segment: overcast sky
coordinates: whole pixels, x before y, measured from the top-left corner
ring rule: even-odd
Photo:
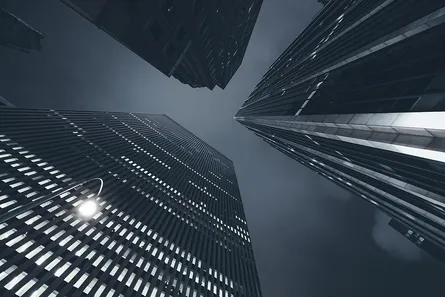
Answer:
[[[226,155],[234,161],[250,230],[261,281],[264,297],[308,297],[443,296],[445,266],[436,262],[387,226],[388,217],[378,213],[370,206],[270,147],[235,121],[233,117],[268,67],[299,33],[321,7],[316,0],[265,0],[243,63],[225,90],[193,89],[165,76],[56,0],[0,0],[4,7],[46,34],[42,51],[28,55],[6,49],[0,49],[0,94],[19,107],[65,109],[122,111],[166,114]]]

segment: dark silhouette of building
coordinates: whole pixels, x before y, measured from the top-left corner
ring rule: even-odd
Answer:
[[[39,50],[42,48],[40,43],[43,38],[43,34],[38,31],[30,26],[14,15],[4,9],[0,8],[0,46],[5,46],[14,49],[22,51],[28,53],[32,50]]]
[[[0,223],[0,296],[37,296],[178,296],[199,297],[206,296],[261,296],[259,282],[248,230],[233,164],[230,160],[165,115],[84,111],[65,111],[0,108],[0,218],[31,201],[47,197],[51,199]]]
[[[253,29],[262,4],[262,0],[227,1],[219,0],[157,0],[153,1],[145,0],[134,1],[122,0],[104,0],[96,1],[74,0],[61,0],[66,4],[85,18],[110,35],[167,76],[173,76],[180,81],[193,87],[205,87],[212,89],[217,85],[224,89],[242,62]]]
[[[445,41],[445,2],[440,0],[423,1],[407,0],[385,1],[381,0],[369,1],[350,0],[346,1],[330,1],[272,65],[235,117],[240,122],[278,150],[345,188],[359,195],[397,220],[408,220],[413,227],[428,240],[444,248],[445,244]]]
[[[403,223],[397,220],[391,219],[388,224],[395,230],[404,236],[409,240],[414,243],[422,249],[433,257],[442,262],[445,262],[445,252],[442,247],[438,246],[436,243],[424,238],[423,236],[409,227]]]

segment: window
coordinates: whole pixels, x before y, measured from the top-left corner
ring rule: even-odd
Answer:
[[[81,271],[80,270],[79,268],[75,268],[72,272],[71,270],[71,273],[66,276],[65,279],[66,282],[70,282],[77,274],[77,273]]]
[[[63,265],[63,266],[56,270],[55,275],[55,276],[60,277],[71,265],[72,264],[68,262]]]
[[[73,251],[81,242],[79,240],[75,240],[77,241],[72,244],[67,248],[69,251]]]
[[[70,240],[74,237],[70,235],[66,237],[58,243],[60,244],[58,245],[63,246],[70,241]]]
[[[19,235],[15,237],[8,242],[7,241],[6,245],[11,247],[12,246],[18,242],[25,238],[25,235]]]
[[[28,242],[24,244],[18,248],[17,247],[17,252],[22,253],[28,249],[34,242],[35,241],[28,241]]]
[[[74,287],[79,288],[88,277],[88,274],[83,274],[79,279],[74,285]]]
[[[21,296],[25,294],[37,281],[36,279],[32,279],[30,280],[16,292],[16,295]]]
[[[62,259],[63,258],[59,257],[55,259],[48,264],[45,268],[45,269],[49,271],[57,265]]]
[[[5,285],[5,288],[9,290],[13,289],[14,286],[24,278],[28,275],[26,274],[28,273],[22,272],[11,280],[10,282]]]
[[[31,258],[45,248],[43,246],[39,246],[33,250],[26,255],[25,257],[29,259],[31,259]]]
[[[113,277],[118,270],[119,269],[118,266],[114,266],[110,273],[111,277],[112,275]]]

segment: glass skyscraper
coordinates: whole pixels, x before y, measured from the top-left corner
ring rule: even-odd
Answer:
[[[147,296],[154,297],[185,296],[189,297],[212,296],[217,297],[262,296],[247,225],[233,164],[229,159],[166,116],[130,113],[40,110],[12,108],[0,108],[0,296],[94,296],[98,297]]]
[[[193,87],[206,87],[212,90],[216,85],[224,89],[227,85],[241,64],[262,4],[262,0],[242,0],[236,1],[214,0],[141,0],[137,1],[119,0],[98,0],[94,1],[76,0],[60,0],[65,4],[114,38],[156,68],[169,77],[173,76],[180,81]]]
[[[332,0],[318,13],[307,27],[272,65],[234,118],[274,147],[341,186],[357,194],[442,249],[445,245],[445,41],[445,2],[440,0],[421,1],[413,0]]]

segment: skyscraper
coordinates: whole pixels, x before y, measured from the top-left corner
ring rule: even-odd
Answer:
[[[0,296],[39,296],[186,296],[190,297],[209,296],[261,296],[255,261],[233,164],[230,160],[166,116],[130,113],[40,110],[12,108],[0,108]]]
[[[5,46],[10,48],[15,49],[28,53],[32,50],[41,50],[41,39],[43,39],[43,34],[38,31],[30,26],[14,15],[4,9],[0,8],[0,46]]]
[[[273,64],[236,115],[237,120],[280,151],[370,202],[394,218],[423,235],[427,239],[444,248],[445,244],[445,41],[445,2],[440,0],[422,1],[411,0],[373,1],[330,1]]]
[[[138,1],[114,0],[87,1],[83,0],[61,0],[67,5],[89,21],[110,35],[167,76],[173,76],[180,81],[193,87],[205,87],[212,89],[217,85],[224,89],[240,65],[242,61],[262,4],[262,0],[225,1],[221,0],[142,0]]]

